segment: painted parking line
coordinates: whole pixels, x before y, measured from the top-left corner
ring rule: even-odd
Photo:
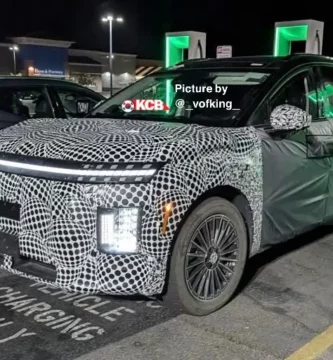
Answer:
[[[315,337],[310,341],[298,350],[284,360],[314,360],[318,358],[322,354],[333,345],[333,325]]]

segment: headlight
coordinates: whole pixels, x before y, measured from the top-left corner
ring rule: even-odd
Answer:
[[[138,249],[138,239],[140,231],[139,227],[140,223],[140,208],[136,208],[115,208],[109,209],[99,208],[98,211],[97,238],[97,244],[98,250],[108,254],[121,254],[136,253]]]

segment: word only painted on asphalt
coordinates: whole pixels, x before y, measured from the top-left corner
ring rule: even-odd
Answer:
[[[8,321],[4,318],[0,318],[0,327],[2,331],[6,333],[6,337],[0,337],[0,344],[6,343],[12,340],[14,340],[20,338],[28,337],[36,335],[36,333],[30,332],[25,328],[20,329],[22,330],[16,331],[11,329],[14,322],[12,321]]]

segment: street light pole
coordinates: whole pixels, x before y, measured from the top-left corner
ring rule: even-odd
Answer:
[[[113,45],[112,47],[113,41],[112,36],[112,32],[113,18],[109,19],[109,63],[110,81],[110,95],[112,98],[113,92],[113,63],[112,59],[113,53]]]
[[[17,73],[16,60],[16,51],[20,50],[19,49],[15,44],[14,46],[10,47],[10,49],[13,53],[13,57],[14,69],[14,75],[18,74]]]
[[[102,20],[104,22],[109,22],[109,63],[110,83],[110,94],[111,98],[113,94],[113,27],[113,21],[116,20],[118,22],[123,22],[123,20],[120,16],[115,19],[110,15],[106,16],[108,17],[103,17]]]
[[[16,63],[16,53],[14,49],[13,54],[14,68],[14,74],[15,76],[17,72],[16,68],[17,70]]]

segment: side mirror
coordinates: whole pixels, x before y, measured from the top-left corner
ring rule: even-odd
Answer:
[[[283,104],[285,105],[280,105],[273,109],[270,118],[270,122],[273,129],[280,130],[298,130],[303,129],[310,126],[312,121],[312,116],[305,111],[295,106],[287,104]]]

